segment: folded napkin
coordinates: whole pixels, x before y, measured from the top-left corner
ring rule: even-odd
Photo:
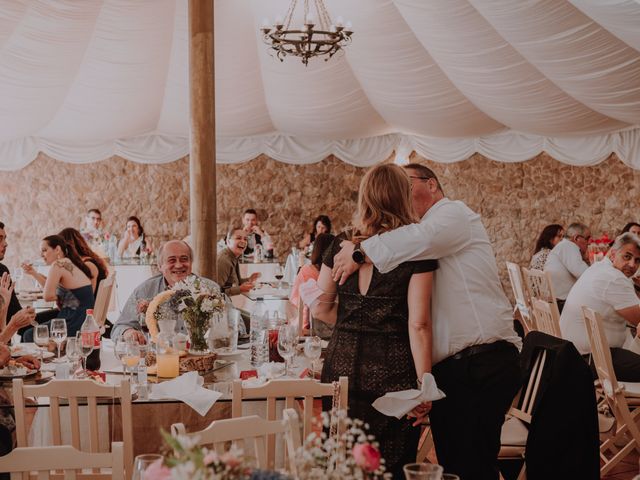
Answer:
[[[391,392],[386,393],[385,395],[376,399],[372,404],[375,409],[388,416],[393,416],[400,419],[421,403],[438,400],[445,397],[444,393],[438,389],[434,377],[429,373],[424,373],[423,378],[422,388]]]
[[[191,371],[169,381],[154,385],[150,397],[151,400],[167,399],[175,399],[183,402],[195,410],[198,414],[202,416],[206,415],[215,402],[222,396],[222,393],[210,390],[203,387],[203,378],[195,371]]]

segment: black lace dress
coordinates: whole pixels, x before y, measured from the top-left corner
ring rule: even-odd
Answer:
[[[389,273],[382,274],[374,267],[371,282],[366,295],[359,294],[357,274],[352,275],[342,286],[338,286],[338,309],[336,325],[325,356],[322,378],[323,382],[335,381],[341,376],[349,376],[349,417],[360,419],[369,424],[369,432],[376,437],[388,470],[397,478],[403,478],[402,465],[415,461],[420,432],[420,428],[411,426],[411,420],[385,416],[371,406],[374,400],[388,392],[417,388],[416,381],[417,376],[410,348],[408,329],[408,304],[407,299],[409,282],[412,274],[436,270],[438,264],[436,260],[403,263]],[[334,255],[340,250],[339,239],[325,255],[323,263],[332,269]]]

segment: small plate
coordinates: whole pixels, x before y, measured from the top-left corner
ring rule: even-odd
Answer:
[[[6,373],[3,368],[1,371],[0,369],[0,379],[5,379],[22,378],[30,376],[35,374],[39,371],[35,369],[26,369],[26,373],[22,373],[10,374]]]
[[[29,348],[21,348],[11,347],[11,356],[15,358],[15,357],[19,357],[25,355],[31,355],[36,357],[40,357],[40,352],[36,350]],[[52,352],[46,351],[42,351],[42,358],[45,359],[53,358],[56,355]]]

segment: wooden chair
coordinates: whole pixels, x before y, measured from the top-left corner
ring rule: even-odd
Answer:
[[[510,410],[502,429],[501,438],[501,448],[499,454],[499,459],[522,459],[524,462],[525,450],[528,433],[528,427],[531,423],[533,411],[539,390],[542,375],[547,359],[547,351],[544,349],[540,349],[535,358],[526,383],[522,388],[514,401],[514,405]],[[526,480],[526,466],[523,462],[523,465],[518,476],[518,480]]]
[[[197,432],[187,433],[183,424],[173,424],[171,430],[173,435],[185,435],[189,437],[198,437],[198,445],[210,445],[220,454],[226,450],[228,441],[237,445],[244,450],[247,442],[251,441],[256,460],[257,467],[261,469],[272,469],[273,465],[267,453],[266,442],[269,437],[274,437],[279,434],[284,437],[287,455],[289,460],[289,473],[293,478],[297,478],[297,470],[295,462],[296,450],[302,446],[297,413],[292,409],[288,408],[283,411],[283,420],[266,420],[255,415],[214,421],[205,429]]]
[[[522,274],[520,266],[512,262],[506,262],[509,277],[516,304],[516,309],[519,313],[519,317],[523,326],[525,334],[536,329],[535,320],[532,313],[532,309],[529,296],[524,286]]]
[[[89,478],[78,471],[88,469],[111,468],[111,473],[109,477],[115,480],[124,480],[123,447],[122,442],[113,442],[110,453],[89,453],[80,451],[70,446],[34,447],[18,447],[7,455],[0,457],[0,472],[10,472],[12,480],[19,480],[23,478],[28,478],[31,472],[38,471],[38,479],[49,479],[53,470],[58,471],[53,475],[60,478],[59,471],[64,471],[64,479]]]
[[[560,327],[560,315],[557,306],[555,302],[551,303],[540,299],[532,299],[533,310],[533,314],[537,328],[537,330],[548,334],[558,338],[562,338]]]
[[[307,438],[313,431],[314,405],[314,399],[320,397],[332,397],[338,404],[338,408],[346,411],[348,403],[348,377],[340,377],[339,382],[329,383],[322,383],[309,379],[280,379],[272,380],[258,387],[243,387],[241,380],[235,380],[232,389],[232,418],[242,417],[242,406],[244,400],[266,400],[266,420],[276,420],[276,401],[283,398],[285,408],[289,409],[294,407],[297,399],[302,399],[303,413],[303,438]],[[270,462],[275,462],[275,436],[270,436],[267,440],[267,454]]]
[[[16,434],[18,447],[27,447],[28,434],[27,430],[26,413],[27,406],[25,400],[29,397],[49,397],[52,439],[54,445],[59,447],[62,443],[61,422],[61,399],[68,399],[71,437],[71,444],[76,450],[81,450],[80,420],[80,403],[86,403],[88,410],[89,452],[98,453],[99,443],[98,412],[98,398],[104,397],[112,399],[118,399],[121,407],[124,460],[124,465],[127,479],[131,477],[133,462],[133,441],[131,395],[129,380],[123,380],[119,386],[111,385],[103,385],[88,379],[80,380],[53,380],[46,384],[40,385],[24,385],[22,379],[13,379],[13,396],[16,420]]]
[[[556,308],[557,310],[556,298],[551,279],[550,274],[541,270],[529,269],[522,267],[522,274],[527,292],[531,303],[536,299],[547,301],[547,302],[556,304]]]
[[[588,307],[582,307],[583,315],[592,351],[592,357],[606,402],[615,418],[616,424],[614,434],[600,444],[601,476],[604,476],[623,459],[633,451],[640,451],[640,430],[638,426],[640,419],[640,408],[630,409],[630,403],[637,405],[640,394],[640,383],[624,383],[618,382],[613,368],[610,348],[602,324],[602,318],[598,313]]]
[[[100,326],[104,325],[107,315],[115,281],[115,273],[112,273],[105,279],[99,285],[94,305],[94,317],[96,321]]]

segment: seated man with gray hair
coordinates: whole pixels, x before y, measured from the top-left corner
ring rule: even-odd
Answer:
[[[572,223],[567,229],[564,238],[552,249],[547,258],[544,268],[544,272],[549,272],[553,289],[555,293],[559,311],[562,312],[567,296],[579,277],[586,271],[589,266],[585,260],[591,235],[590,229],[586,225],[579,223]]]
[[[591,349],[582,312],[583,305],[590,308],[602,315],[604,329],[611,351],[613,366],[619,381],[640,382],[640,355],[622,348],[627,338],[627,323],[637,325],[640,320],[640,300],[636,295],[631,277],[635,274],[640,265],[640,237],[630,233],[624,233],[616,239],[606,258],[593,264],[579,278],[569,293],[560,320],[560,326],[563,338],[572,341],[581,354],[590,355]]]
[[[115,339],[121,336],[125,338],[130,337],[134,338],[140,343],[146,342],[139,320],[138,305],[141,301],[148,303],[158,294],[173,287],[177,283],[183,280],[192,274],[192,267],[193,253],[191,247],[185,242],[181,240],[172,240],[165,243],[161,248],[158,254],[158,267],[161,273],[146,280],[135,289],[127,301],[118,320],[112,329],[111,338]],[[201,283],[219,287],[212,280],[201,278]],[[183,322],[179,315],[178,323],[176,327],[180,332],[184,330]]]

